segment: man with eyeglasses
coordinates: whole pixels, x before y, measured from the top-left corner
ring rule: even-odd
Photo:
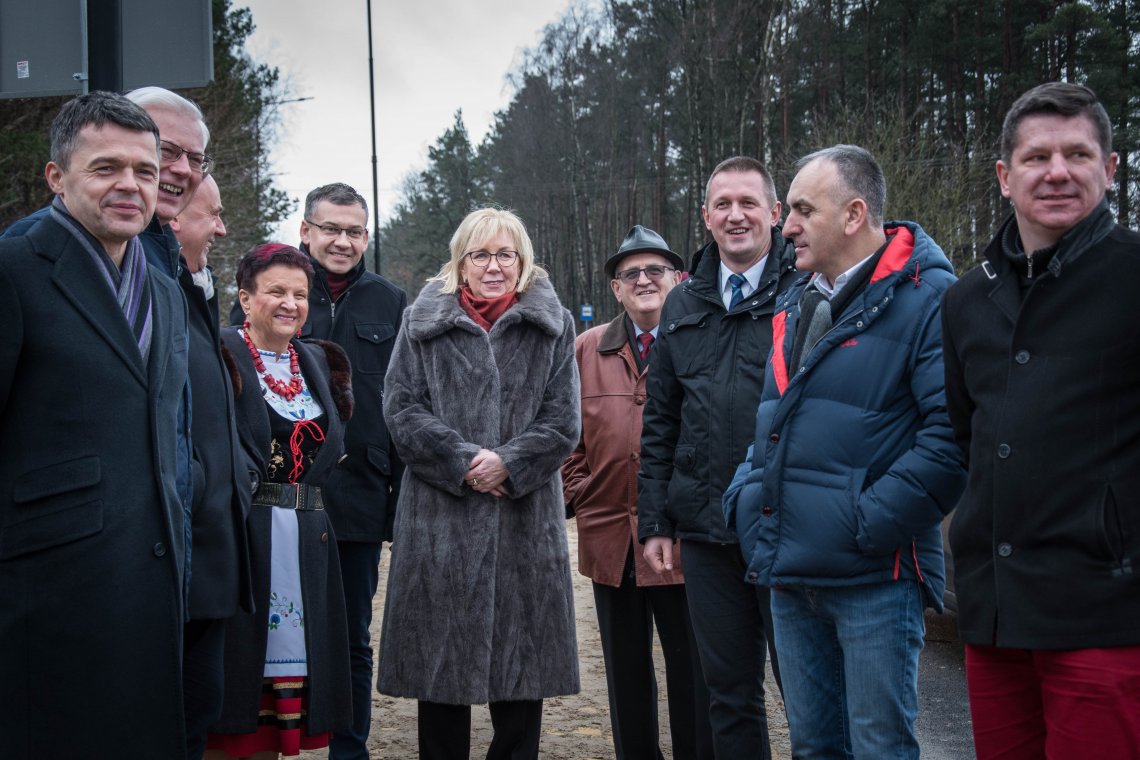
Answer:
[[[221,713],[225,621],[240,609],[253,611],[245,529],[250,497],[247,478],[233,424],[232,394],[218,339],[218,314],[204,305],[204,290],[194,283],[170,223],[187,208],[213,164],[205,152],[210,136],[201,110],[192,101],[161,87],[141,87],[124,96],[145,111],[159,128],[157,204],[147,226],[138,236],[151,274],[175,282],[187,309],[187,330],[182,339],[189,342],[189,367],[176,427],[178,453],[176,484],[191,529],[186,554],[186,621],[183,633],[183,698],[188,760],[196,760],[204,754],[207,728]],[[50,206],[15,223],[1,237],[23,236],[50,210]]]
[[[646,384],[665,298],[678,282],[684,262],[655,231],[636,224],[604,266],[622,311],[615,320],[579,335],[574,345],[581,378],[582,436],[563,468],[564,494],[568,514],[574,514],[578,530],[579,571],[592,580],[607,681],[615,755],[620,758],[660,758],[657,688],[652,651],[654,625],[658,632],[665,661],[673,757],[712,758],[707,695],[692,634],[679,556],[670,570],[660,574],[652,570],[640,551],[638,537],[637,475]]]
[[[350,731],[334,733],[330,742],[329,760],[368,760],[373,661],[369,630],[383,540],[390,541],[403,466],[392,447],[382,411],[384,377],[407,302],[406,293],[388,280],[365,269],[363,255],[369,240],[367,202],[355,189],[341,182],[315,188],[306,198],[300,249],[310,256],[317,276],[309,293],[309,315],[301,337],[333,341],[344,349],[351,362],[355,408],[345,436],[345,457],[321,490],[336,534],[348,621],[352,675],[353,721]],[[241,310],[236,307],[230,318],[240,324]]]
[[[760,161],[739,155],[719,163],[707,183],[702,215],[713,241],[695,255],[691,277],[671,292],[665,304],[648,383],[642,442],[639,505],[639,534],[649,566],[662,573],[675,569],[675,540],[684,539],[687,601],[710,701],[710,716],[717,758],[770,758],[770,750],[763,688],[766,648],[772,652],[772,668],[779,684],[779,669],[772,643],[768,590],[747,583],[736,532],[725,525],[721,498],[754,435],[753,421],[761,392],[767,357],[772,346],[771,325],[777,295],[795,279],[793,246],[779,233],[780,207],[772,178]]]

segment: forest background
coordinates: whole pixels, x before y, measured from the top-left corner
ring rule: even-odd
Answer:
[[[592,303],[598,321],[617,312],[602,265],[634,223],[651,226],[686,258],[707,240],[700,213],[704,182],[719,160],[735,154],[753,155],[768,164],[783,198],[796,157],[836,142],[860,143],[878,157],[888,178],[887,218],[916,220],[941,244],[960,271],[971,266],[1008,210],[993,178],[1002,116],[1017,96],[1039,82],[1062,79],[1092,86],[1109,110],[1120,164],[1109,199],[1122,225],[1137,226],[1140,176],[1134,171],[1140,138],[1140,0],[1089,0],[1066,3],[1002,0],[611,0],[600,5],[573,5],[507,75],[514,95],[479,145],[471,144],[461,113],[429,149],[426,167],[405,177],[401,200],[372,241],[380,248],[383,273],[414,295],[447,258],[447,241],[465,213],[484,204],[513,208],[529,227],[539,262],[548,269],[564,303],[577,313],[579,304]],[[253,61],[244,48],[255,21],[247,8],[234,9],[229,0],[213,0],[215,83],[186,93],[205,110],[230,234],[213,247],[210,258],[222,284],[231,283],[235,261],[291,211],[291,201],[275,186],[269,159],[278,130],[277,106],[292,95],[279,70]],[[48,126],[62,99],[0,100],[0,229],[49,200],[41,174],[48,155]]]

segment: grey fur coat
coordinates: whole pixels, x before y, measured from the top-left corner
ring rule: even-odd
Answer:
[[[463,312],[456,294],[443,294],[439,282],[430,282],[406,312],[385,379],[384,415],[399,455],[407,465],[397,510],[380,650],[378,688],[380,693],[450,704],[476,704],[512,700],[532,700],[579,691],[574,608],[559,467],[576,445],[580,432],[579,381],[573,350],[575,337],[572,316],[561,306],[549,280],[540,277],[486,333]],[[468,466],[480,447],[497,452],[510,473],[502,499],[472,491],[463,483]]]

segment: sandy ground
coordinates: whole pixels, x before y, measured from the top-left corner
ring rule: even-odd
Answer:
[[[577,616],[577,628],[581,681],[580,694],[546,700],[544,706],[541,756],[550,760],[590,760],[614,757],[603,661],[597,628],[592,591],[589,580],[577,572],[577,537],[574,522],[569,521],[568,531]],[[388,697],[373,692],[372,729],[369,744],[372,759],[398,760],[417,757],[415,701]],[[767,701],[774,760],[786,760],[791,757],[786,720],[779,694],[770,671],[766,679]],[[476,706],[472,716],[472,758],[484,757],[491,737],[490,719],[486,707]],[[661,655],[657,650],[660,720],[662,731],[661,745],[665,758],[672,760],[669,738],[665,680]],[[384,605],[389,553],[385,551],[381,567],[380,588],[375,601],[373,625],[373,647],[377,644]],[[301,753],[304,760],[316,760],[327,757],[327,751]]]

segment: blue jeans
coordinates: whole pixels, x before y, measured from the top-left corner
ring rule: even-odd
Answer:
[[[831,759],[882,760],[920,757],[914,726],[917,713],[918,661],[925,640],[922,593],[917,581],[897,581],[876,584],[841,587],[779,587],[772,589],[771,598],[776,647],[780,654],[785,702],[793,753],[798,760]]]

